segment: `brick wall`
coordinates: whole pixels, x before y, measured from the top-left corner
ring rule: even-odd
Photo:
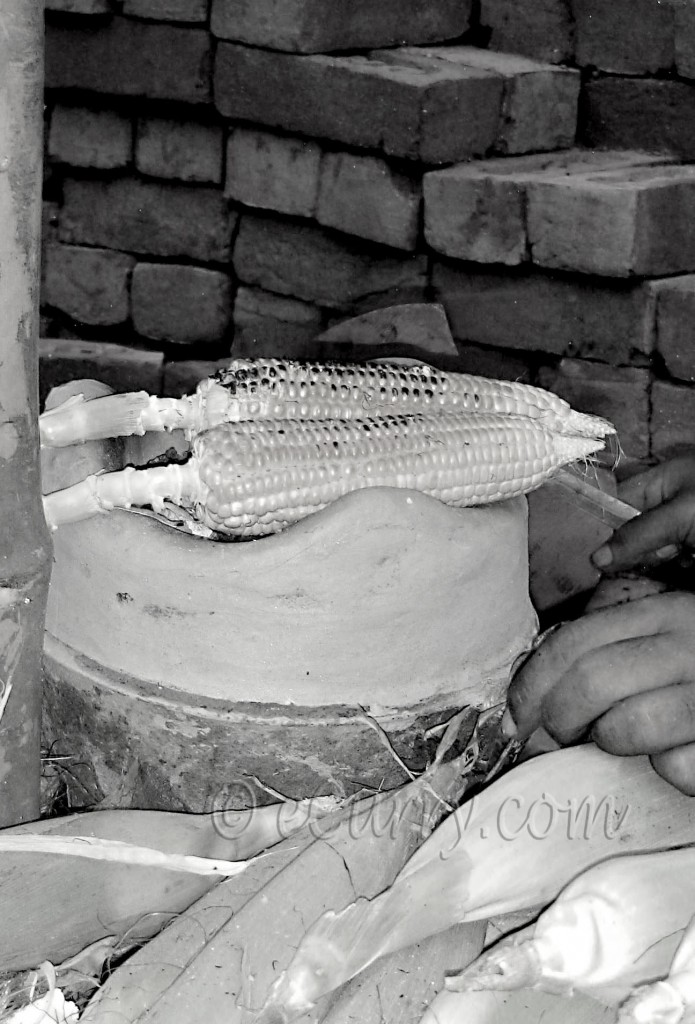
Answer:
[[[439,301],[445,309],[458,351],[431,350],[431,359],[464,370],[536,382],[616,421],[626,455],[635,460],[665,454],[695,438],[695,0],[343,0],[46,0],[46,168],[44,234],[42,390],[73,376],[97,376],[116,386],[179,394],[230,355],[316,356],[327,350],[321,334],[343,319],[395,303]]]

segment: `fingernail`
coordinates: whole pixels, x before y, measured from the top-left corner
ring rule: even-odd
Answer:
[[[517,727],[510,712],[509,708],[506,708],[502,717],[500,725],[501,731],[504,737],[509,740],[514,739],[518,732]]]
[[[591,557],[591,559],[594,565],[599,568],[604,568],[610,565],[613,560],[613,555],[609,545],[605,545],[595,551]]]
[[[662,560],[667,560],[675,557],[678,553],[678,548],[676,544],[671,544],[658,549],[655,553],[658,558]]]

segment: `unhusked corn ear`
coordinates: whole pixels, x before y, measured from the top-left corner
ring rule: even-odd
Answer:
[[[542,421],[547,428],[557,432],[602,438],[616,432],[611,424],[599,417],[576,412],[563,399],[538,387],[459,373],[448,373],[425,364],[403,365],[395,363],[343,364],[300,363],[295,361],[238,359],[198,386],[197,394],[202,404],[201,418],[208,427],[227,421],[270,419],[359,419],[390,414],[437,413],[496,413],[525,416]]]
[[[499,414],[443,415],[389,416],[379,420],[267,423],[262,421],[223,425],[198,436],[193,444],[201,485],[196,514],[210,529],[239,536],[254,536],[280,530],[353,490],[381,486],[415,489],[455,506],[480,505],[528,492],[541,484],[558,466],[592,454],[603,442],[550,433],[538,420]]]
[[[685,931],[676,951],[667,977],[646,986],[638,987],[622,1006],[618,1016],[618,1024],[691,1024],[695,1019],[695,915]]]
[[[586,744],[542,755],[514,768],[446,818],[407,863],[391,887],[372,899],[359,899],[338,912],[326,912],[309,929],[283,975],[275,982],[258,1023],[286,1022],[311,1008],[317,1000],[353,977],[378,958],[421,941],[456,924],[545,905],[580,872],[619,853],[635,854],[691,842],[695,825],[695,800],[678,792],[655,773],[647,757],[619,758]]]
[[[687,848],[633,856],[617,856],[596,865],[574,879],[534,924],[499,942],[457,976],[446,979],[447,988],[460,991],[485,989],[506,990],[536,988],[550,992],[570,994],[575,988],[587,992],[608,987],[629,987],[661,976],[667,970],[676,945],[690,919],[695,905],[695,849]]]

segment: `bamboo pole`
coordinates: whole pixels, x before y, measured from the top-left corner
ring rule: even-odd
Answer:
[[[35,0],[1,0],[0,7],[0,710],[0,827],[39,816],[41,666],[45,606],[51,562],[51,545],[42,511],[38,446],[38,319],[42,172],[43,4]]]

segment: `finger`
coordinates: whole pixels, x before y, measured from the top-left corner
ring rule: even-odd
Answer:
[[[620,482],[618,486],[618,497],[643,511],[652,509],[672,499],[683,490],[695,488],[695,454],[685,454],[659,465],[633,475]]]
[[[649,636],[662,632],[668,632],[682,619],[690,629],[695,619],[695,598],[690,595],[674,593],[647,597],[631,603],[602,609],[565,624],[544,641],[538,649],[524,664],[511,682],[508,695],[508,706],[519,739],[525,740],[541,723],[541,710],[548,695],[578,658],[593,650],[626,639]]]
[[[594,553],[593,561],[599,568],[619,571],[640,566],[651,567],[673,557],[681,546],[695,547],[695,493],[683,493],[672,500],[627,522],[615,532],[609,543]]]
[[[617,491],[619,499],[632,505],[642,512],[655,507],[667,500],[664,490],[663,475],[659,466],[636,474],[619,482]]]
[[[651,756],[651,762],[656,772],[663,778],[686,795],[695,796],[695,743],[691,743]]]
[[[657,754],[695,741],[695,683],[670,686],[637,694],[626,699],[612,707],[594,724],[591,738],[603,749],[616,755]]]
[[[624,640],[595,649],[578,658],[548,695],[542,707],[542,723],[547,732],[561,744],[566,745],[579,739],[598,718],[604,726],[606,740],[619,745],[621,727],[625,726],[626,742],[631,742],[641,723],[624,722],[625,714],[617,714],[620,709],[638,695],[656,693],[657,698],[662,688],[672,687],[693,677],[694,645],[674,645],[672,636],[661,634]],[[649,752],[665,749],[675,744],[664,741],[661,746],[648,747]],[[613,750],[617,753],[647,752],[647,748],[638,749]],[[655,716],[655,726],[661,722],[663,716]],[[643,733],[651,735],[645,722]]]

